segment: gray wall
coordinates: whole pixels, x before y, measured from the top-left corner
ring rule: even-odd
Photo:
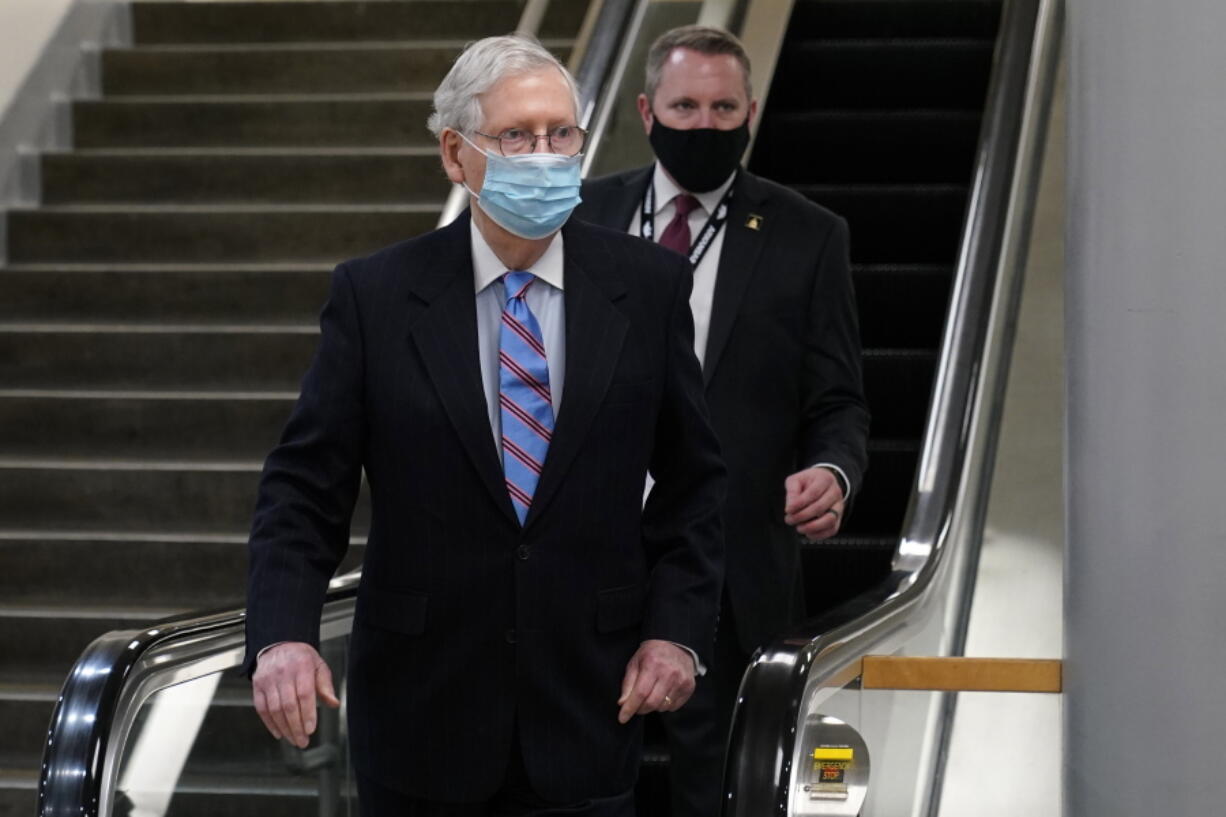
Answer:
[[[1146,0],[1070,0],[1069,9],[1068,209],[1066,307],[1067,369],[1067,504],[1065,813],[1073,817],[1221,814],[1226,797],[1226,391],[1226,49],[1226,4],[1219,0],[1185,0],[1175,5]]]
[[[0,113],[8,108],[21,84],[34,65],[55,29],[60,23],[73,0],[0,0]]]

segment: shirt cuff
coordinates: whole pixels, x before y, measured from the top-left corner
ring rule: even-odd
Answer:
[[[817,468],[824,468],[833,472],[840,485],[844,495],[844,503],[849,502],[851,497],[851,488],[849,479],[843,469],[833,463],[823,462],[819,462],[810,467]]]
[[[669,642],[687,652],[691,657],[694,663],[696,677],[700,677],[706,674],[706,668],[701,662],[696,652],[692,649],[682,644],[675,642]]]
[[[256,659],[256,663],[258,664],[259,659],[269,650],[275,647],[288,642],[276,642],[263,647],[257,654]]]

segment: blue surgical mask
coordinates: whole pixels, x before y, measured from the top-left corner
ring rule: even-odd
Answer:
[[[580,155],[570,156],[548,153],[532,153],[510,156],[484,151],[461,133],[462,138],[486,156],[487,160],[482,188],[479,194],[466,187],[478,199],[482,209],[493,221],[514,235],[527,239],[541,239],[560,229],[580,202]]]

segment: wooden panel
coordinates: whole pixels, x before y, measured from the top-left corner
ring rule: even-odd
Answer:
[[[870,689],[1059,693],[1062,688],[1062,662],[1058,660],[943,657],[866,656],[863,660],[862,688]]]

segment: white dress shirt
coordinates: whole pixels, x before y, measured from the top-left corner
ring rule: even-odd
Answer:
[[[478,345],[482,381],[488,416],[496,447],[501,454],[500,366],[499,359],[501,317],[506,304],[504,276],[508,271],[473,223],[470,228],[474,283],[476,295]],[[557,232],[542,257],[528,269],[538,280],[529,287],[525,299],[540,327],[546,352],[551,399],[555,421],[561,405],[565,367],[565,311],[563,289],[563,272],[564,262],[562,233]]]
[[[721,229],[715,236],[695,270],[690,302],[694,324],[694,350],[700,364],[704,363],[718,266],[726,229]],[[654,187],[654,228],[652,234],[657,240],[674,217],[676,210],[676,197],[684,193],[656,162],[653,173],[652,183]],[[733,181],[735,173],[714,190],[706,193],[692,194],[700,204],[687,215],[692,240],[696,239]],[[639,236],[641,207],[636,207],[628,230],[632,235]]]

